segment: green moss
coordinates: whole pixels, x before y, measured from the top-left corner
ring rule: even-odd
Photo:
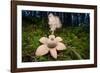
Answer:
[[[41,45],[41,43],[39,41],[40,38],[44,36],[48,37],[47,36],[51,33],[50,32],[48,27],[44,28],[45,25],[44,24],[41,28],[39,25],[39,27],[35,25],[37,27],[35,28],[33,24],[28,25],[30,26],[24,27],[23,26],[22,35],[22,55],[23,57],[22,61],[25,62],[30,61],[34,62],[47,61],[65,60],[76,60],[85,59],[89,59],[89,47],[90,49],[89,44],[89,33],[83,30],[82,27],[64,27],[61,29],[57,29],[59,30],[55,32],[55,35],[58,36],[62,37],[64,45],[65,44],[67,48],[67,49],[63,51],[59,51],[61,52],[58,51],[58,58],[57,59],[53,59],[50,55],[50,54],[45,55],[40,57],[36,57],[35,54],[37,47]]]

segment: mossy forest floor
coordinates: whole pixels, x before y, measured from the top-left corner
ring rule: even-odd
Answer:
[[[25,25],[22,29],[22,62],[34,62],[49,61],[56,61],[71,60],[76,60],[89,59],[89,32],[84,31],[84,28],[82,27],[65,27],[67,28],[61,27],[63,28],[59,29],[55,32],[55,36],[59,36],[62,37],[64,45],[65,44],[67,48],[67,49],[63,51],[58,52],[57,51],[58,55],[57,59],[53,59],[50,55],[49,53],[46,55],[40,57],[36,57],[35,55],[36,49],[42,44],[39,41],[40,38],[44,36],[48,37],[49,34],[50,36],[50,32],[48,27],[45,27],[30,25],[26,26]]]

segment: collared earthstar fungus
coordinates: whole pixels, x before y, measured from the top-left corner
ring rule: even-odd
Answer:
[[[64,50],[66,49],[66,45],[65,47],[64,43],[62,43],[63,39],[61,37],[57,36],[57,38],[54,34],[54,32],[57,28],[61,28],[62,25],[58,16],[56,16],[51,13],[48,15],[48,18],[49,22],[48,23],[50,28],[51,34],[47,37],[41,37],[39,41],[41,41],[39,42],[43,44],[39,46],[36,51],[35,55],[37,56],[41,56],[45,55],[50,52],[51,56],[55,59],[57,59],[57,51]]]

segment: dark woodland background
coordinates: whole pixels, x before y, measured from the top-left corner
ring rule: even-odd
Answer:
[[[65,60],[74,60],[89,59],[89,36],[90,30],[89,32],[90,24],[90,14],[88,13],[79,13],[63,12],[57,12],[41,11],[36,11],[22,10],[22,61],[25,62],[33,62],[44,61],[48,61]],[[57,30],[55,33],[56,36],[59,36],[63,38],[64,42],[65,45],[66,43],[67,49],[65,51],[59,52],[58,53],[58,58],[56,60],[52,58],[49,54],[46,55],[41,57],[37,57],[35,56],[35,52],[38,46],[42,44],[39,41],[39,40],[41,37],[50,35],[49,27],[48,22],[48,14],[51,13],[52,13],[60,18],[62,24],[62,28]]]
[[[82,26],[88,26],[89,28],[90,20],[89,22],[90,17],[89,19],[89,13],[70,13],[66,12],[68,13],[62,12],[52,12],[38,11],[22,11],[22,15],[25,20],[26,18],[27,23],[29,21],[31,23],[35,22],[36,21],[32,19],[36,18],[42,20],[44,20],[45,17],[47,22],[48,20],[48,15],[49,13],[53,13],[54,15],[59,16],[59,17],[61,21],[64,26],[79,26],[83,24],[85,24]],[[43,22],[42,24],[44,24]],[[45,24],[47,24],[46,22]],[[23,24],[23,26],[24,26],[24,25]]]

